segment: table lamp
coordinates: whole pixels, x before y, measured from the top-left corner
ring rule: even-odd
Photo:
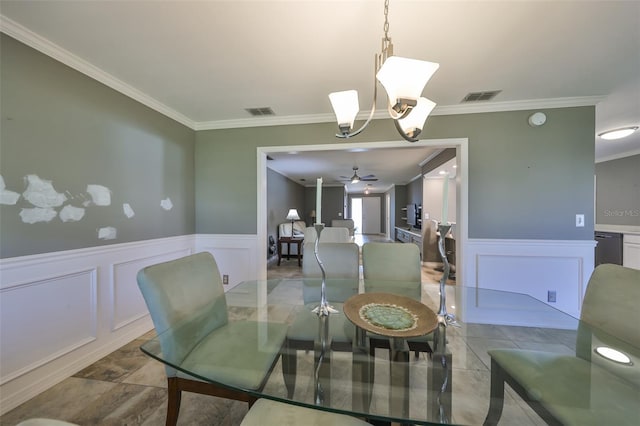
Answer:
[[[291,220],[291,226],[292,224],[291,231],[291,237],[293,237],[293,227],[294,221],[299,220],[300,220],[299,213],[298,215],[297,209],[289,209],[288,213],[286,217],[287,220]]]

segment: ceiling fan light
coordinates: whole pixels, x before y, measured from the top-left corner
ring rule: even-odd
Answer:
[[[640,127],[636,126],[631,126],[622,128],[608,131],[598,134],[598,136],[604,139],[609,140],[614,140],[623,138],[628,136],[635,132]]]
[[[406,100],[414,102],[420,97],[425,86],[429,80],[437,70],[440,64],[431,62],[396,56],[391,56],[385,61],[376,75],[377,80],[381,83],[387,93],[390,106],[394,107],[395,113],[403,113],[398,111],[399,106]]]
[[[417,104],[406,117],[398,120],[401,129],[411,138],[416,138],[421,132],[428,117],[435,107],[436,103],[424,97],[419,97]]]
[[[329,98],[340,129],[343,134],[348,132],[352,127],[359,110],[358,94],[356,90],[346,90],[348,91],[334,92],[329,94]]]
[[[360,178],[359,177],[355,172],[354,175],[351,179],[351,183],[354,184],[358,183],[360,182]]]

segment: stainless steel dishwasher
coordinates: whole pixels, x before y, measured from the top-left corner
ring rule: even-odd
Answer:
[[[623,238],[621,233],[605,232],[595,231],[595,239],[597,243],[595,251],[595,266],[604,263],[622,265],[623,257]]]

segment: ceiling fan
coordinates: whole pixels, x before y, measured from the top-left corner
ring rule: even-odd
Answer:
[[[345,176],[341,176],[339,177],[343,180],[349,181],[354,184],[363,181],[375,181],[379,180],[374,176],[376,175],[371,174],[364,176],[361,177],[357,175],[358,168],[359,167],[355,166],[353,168],[354,172],[353,176],[349,177]]]

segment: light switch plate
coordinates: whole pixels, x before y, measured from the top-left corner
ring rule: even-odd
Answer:
[[[579,227],[584,227],[585,225],[584,218],[584,214],[576,214],[576,225],[574,226]]]

